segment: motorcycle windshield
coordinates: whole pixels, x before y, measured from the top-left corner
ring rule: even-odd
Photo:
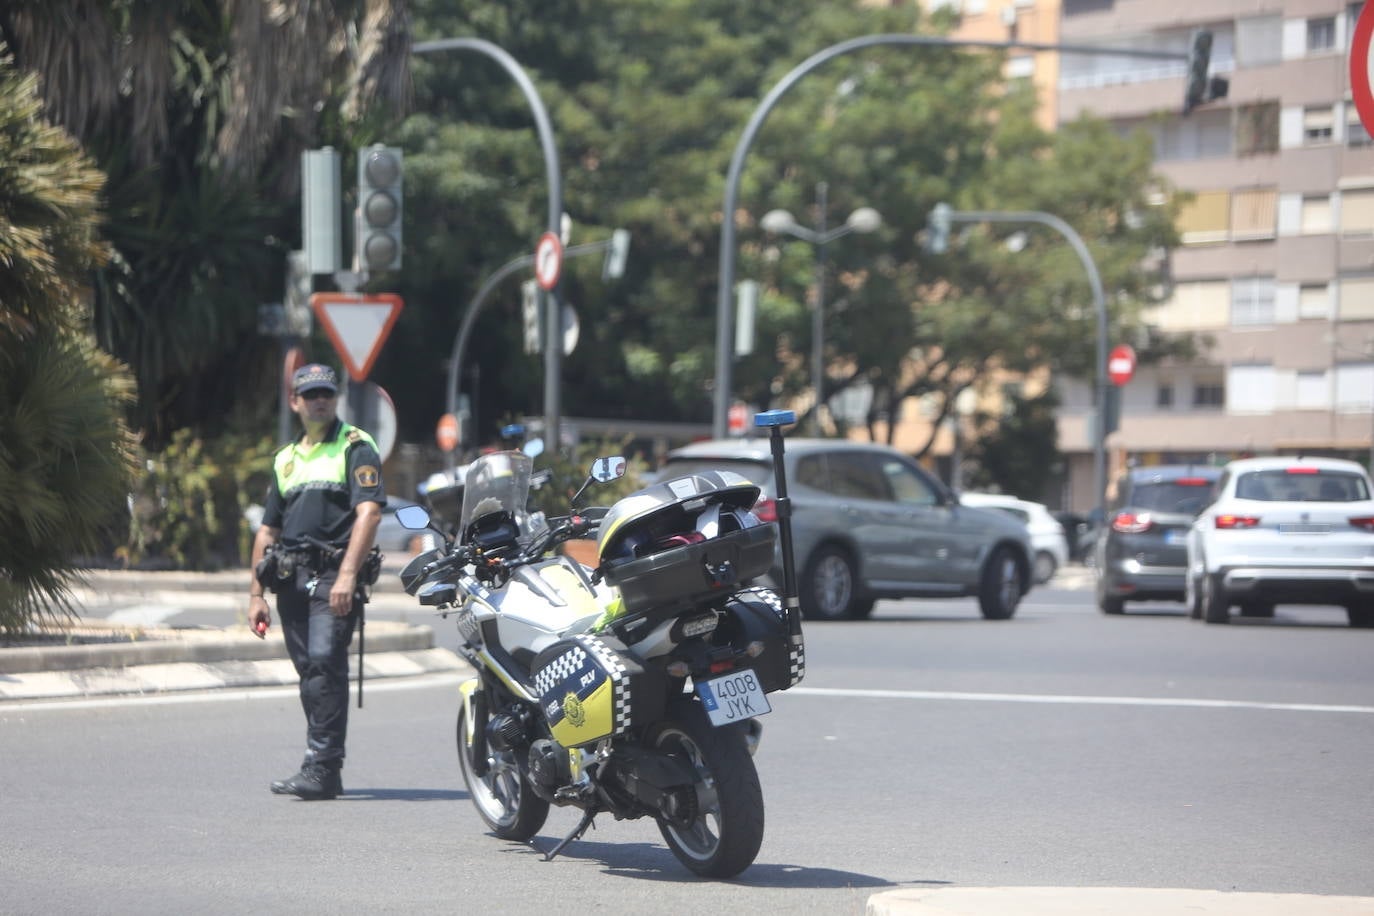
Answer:
[[[523,517],[528,497],[533,460],[519,451],[504,451],[481,456],[470,465],[467,471],[464,489],[460,531],[470,531],[472,523],[490,514],[505,512],[513,520]]]

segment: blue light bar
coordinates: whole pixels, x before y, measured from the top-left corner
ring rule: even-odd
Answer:
[[[762,412],[755,415],[755,425],[762,428],[775,427],[790,425],[796,423],[796,416],[795,411],[779,409]]]

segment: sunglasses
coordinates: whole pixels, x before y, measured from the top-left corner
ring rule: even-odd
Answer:
[[[329,399],[335,397],[335,393],[323,388],[317,388],[297,393],[304,400],[310,400]]]

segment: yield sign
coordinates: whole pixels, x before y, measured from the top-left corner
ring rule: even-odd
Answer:
[[[310,298],[311,307],[334,346],[353,380],[362,381],[366,379],[378,355],[402,308],[403,303],[400,297],[392,294],[326,293],[313,293]]]

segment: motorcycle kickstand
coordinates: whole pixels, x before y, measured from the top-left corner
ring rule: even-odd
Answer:
[[[576,827],[563,839],[544,855],[544,861],[550,861],[572,842],[580,838],[589,827],[593,827],[593,821],[599,809],[591,808],[586,810]]]

